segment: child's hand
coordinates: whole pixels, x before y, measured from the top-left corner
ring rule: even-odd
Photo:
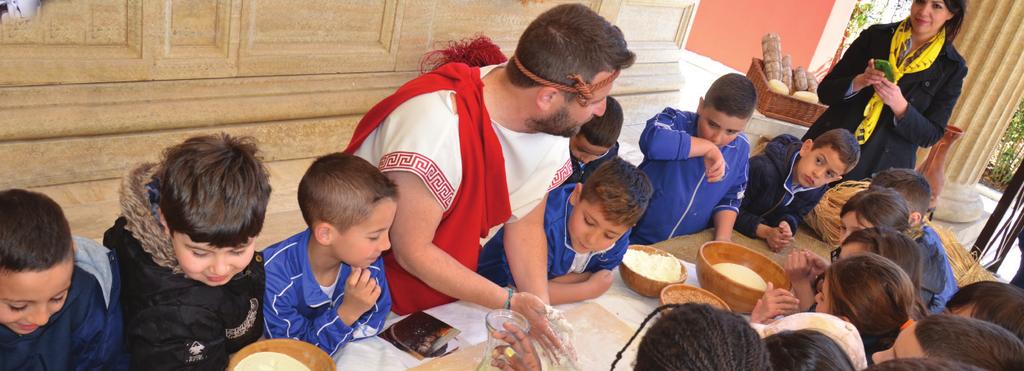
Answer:
[[[763,238],[772,252],[779,252],[792,243],[793,239],[787,223],[781,222],[778,227],[774,228],[768,227],[763,225],[758,227],[759,237]]]
[[[772,322],[775,317],[782,315],[789,315],[799,311],[799,300],[792,292],[780,288],[776,289],[771,282],[768,282],[768,286],[762,298],[758,300],[751,314],[751,322],[765,324]]]
[[[541,371],[541,365],[540,357],[532,343],[530,338],[520,329],[511,323],[504,323],[504,331],[495,331],[492,335],[497,339],[504,341],[510,345],[506,346],[500,346],[493,349],[491,356],[491,366],[507,371],[513,370],[518,371]]]
[[[826,271],[830,264],[827,260],[810,251],[804,250],[803,249],[803,253],[807,256],[807,260],[810,267],[810,272],[812,278],[816,277],[822,274]]]
[[[789,253],[786,261],[784,265],[784,269],[792,282],[810,282],[815,276],[811,274],[811,267],[807,255],[803,250],[797,250]]]
[[[781,235],[785,238],[787,243],[792,242],[793,238],[793,234],[789,226],[789,224],[784,221],[783,221],[779,223],[778,228],[780,232]]]
[[[775,252],[779,252],[793,242],[793,237],[786,222],[780,222],[779,226],[774,228],[762,224],[757,227],[757,236],[764,239],[771,251]]]
[[[343,301],[338,310],[338,314],[342,321],[351,326],[357,319],[374,306],[382,291],[376,280],[372,277],[370,269],[353,267],[345,283],[345,292]]]
[[[721,181],[724,177],[726,164],[723,156],[720,150],[717,146],[711,146],[704,156],[703,155],[706,171],[706,177],[709,183]]]
[[[604,287],[606,291],[606,289],[611,286],[614,277],[611,270],[601,270],[591,274],[587,281],[589,283],[596,286],[600,287]]]

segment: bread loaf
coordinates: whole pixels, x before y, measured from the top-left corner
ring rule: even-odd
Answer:
[[[791,90],[793,87],[793,76],[791,64],[791,57],[788,53],[787,55],[783,56],[781,60],[781,81]]]
[[[817,88],[819,83],[818,82],[816,76],[812,73],[808,71],[805,71],[807,78],[808,86],[807,91],[809,92],[816,93]]]
[[[765,75],[768,80],[781,80],[782,76],[781,75],[781,62],[776,60],[777,61],[765,61]]]
[[[779,61],[781,58],[781,42],[779,36],[774,33],[766,33],[762,39],[762,49],[765,62],[772,61]]]
[[[806,91],[808,87],[808,83],[805,69],[801,66],[795,69],[793,73],[793,79],[794,83],[793,90],[798,91]]]
[[[793,94],[794,98],[807,102],[812,103],[818,103],[819,101],[817,94],[811,92],[805,91],[798,91]]]
[[[785,95],[789,95],[789,88],[780,80],[776,79],[772,79],[768,81],[768,85],[770,90],[776,93]]]

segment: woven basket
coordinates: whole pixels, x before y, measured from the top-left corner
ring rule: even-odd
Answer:
[[[811,229],[815,230],[824,242],[829,246],[838,246],[840,242],[840,234],[841,224],[840,213],[843,206],[848,200],[858,193],[866,189],[870,186],[870,182],[864,181],[844,181],[828,190],[819,201],[815,208],[804,217],[804,221]]]
[[[963,287],[976,282],[983,281],[997,281],[993,273],[987,270],[977,261],[972,257],[970,251],[963,247],[952,231],[944,227],[936,225],[928,221],[927,224],[933,228],[939,236],[946,253],[955,278],[959,287]]]
[[[747,77],[751,80],[757,91],[757,110],[768,117],[810,127],[827,108],[825,105],[806,102],[787,95],[776,93],[770,90],[764,70],[763,60],[753,57]]]

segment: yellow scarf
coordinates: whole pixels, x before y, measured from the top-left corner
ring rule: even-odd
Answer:
[[[908,18],[900,23],[891,41],[890,52],[888,58],[889,63],[893,66],[893,75],[896,83],[905,75],[925,70],[931,66],[941,51],[945,41],[945,29],[941,30],[912,55],[907,55],[911,42],[911,25]],[[864,119],[857,128],[855,132],[858,142],[862,145],[867,142],[874,130],[885,105],[876,92],[869,101],[864,110]]]

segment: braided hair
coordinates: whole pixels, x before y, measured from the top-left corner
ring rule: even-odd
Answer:
[[[617,354],[611,366],[613,370],[625,351],[653,317],[658,314],[663,314],[651,327],[639,344],[634,368],[638,370],[666,371],[687,370],[762,370],[771,368],[767,351],[759,336],[742,317],[704,304],[686,303],[688,304],[671,304],[660,306],[647,316],[625,346]]]

